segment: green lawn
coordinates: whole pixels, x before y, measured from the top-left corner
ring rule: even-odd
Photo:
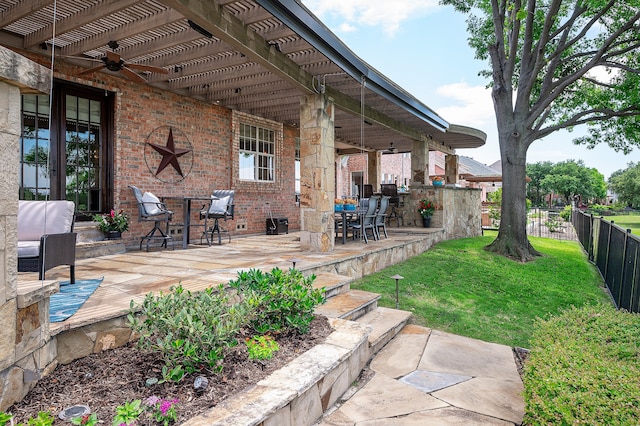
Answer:
[[[558,313],[564,307],[598,303],[610,303],[608,297],[601,286],[601,280],[594,266],[589,264],[578,243],[541,238],[530,238],[534,247],[546,255],[533,262],[523,264],[486,252],[483,248],[495,238],[495,233],[483,237],[446,241],[438,244],[423,254],[352,283],[352,288],[381,293],[380,306],[395,307],[395,281],[389,278],[397,273],[405,278],[400,281],[399,308],[413,312],[415,323],[439,330],[512,346],[528,347],[534,319]]]
[[[636,215],[622,215],[618,216],[609,216],[604,218],[607,220],[613,220],[615,224],[625,229],[631,229],[632,234],[640,236],[640,216]]]

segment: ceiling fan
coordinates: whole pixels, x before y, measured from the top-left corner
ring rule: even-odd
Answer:
[[[389,148],[388,148],[381,153],[386,154],[393,154],[397,153],[397,147],[396,149],[393,145],[393,142],[390,142],[390,144]]]
[[[128,64],[123,60],[119,54],[114,51],[120,45],[115,41],[109,41],[108,45],[113,51],[106,51],[104,56],[98,59],[94,58],[76,58],[79,59],[90,60],[96,62],[102,62],[102,64],[76,73],[77,76],[89,74],[104,68],[116,72],[121,72],[123,75],[131,80],[141,84],[147,83],[147,80],[135,71],[158,73],[164,74],[168,74],[167,70],[163,68],[148,65],[136,64]]]

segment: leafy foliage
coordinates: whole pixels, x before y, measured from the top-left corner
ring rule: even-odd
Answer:
[[[637,424],[640,412],[640,316],[617,310],[609,306],[600,305],[568,309],[559,315],[546,320],[537,320],[535,325],[530,356],[526,363],[524,377],[526,410],[524,424],[586,424],[619,425]]]
[[[124,402],[125,404],[116,408],[116,413],[112,421],[112,426],[127,425],[135,425],[140,415],[143,413],[144,409],[141,405],[141,400],[137,400]]]
[[[239,272],[237,280],[229,282],[230,286],[238,290],[239,294],[258,303],[249,324],[255,333],[260,334],[283,332],[291,330],[306,334],[313,319],[315,306],[324,302],[324,291],[320,289],[314,289],[312,284],[316,276],[304,277],[300,271],[291,268],[287,273],[279,268],[275,268],[268,274],[254,268],[248,271]]]
[[[106,214],[97,214],[93,216],[92,220],[97,223],[98,227],[101,231],[106,232],[113,231],[124,232],[128,230],[128,217],[124,211],[120,210],[116,212],[114,209],[111,209],[110,213]]]
[[[140,334],[139,347],[162,354],[165,364],[162,369],[162,381],[179,381],[187,374],[207,368],[214,372],[220,372],[227,348],[237,345],[240,331],[249,326],[255,334],[282,332],[307,333],[314,316],[314,308],[324,301],[324,289],[313,289],[312,283],[316,276],[305,278],[300,271],[293,269],[286,272],[276,268],[269,273],[253,270],[238,273],[238,279],[229,283],[237,294],[225,289],[224,285],[196,293],[189,292],[180,285],[172,288],[170,294],[148,295],[139,307],[131,302],[128,320],[133,330]]]
[[[249,356],[249,359],[256,359],[260,360],[271,359],[274,353],[279,350],[279,345],[271,336],[267,335],[261,336],[255,336],[251,338],[246,338],[246,344]]]
[[[165,363],[162,377],[166,380],[180,380],[184,374],[183,369],[189,373],[200,370],[205,367],[217,372],[224,357],[224,349],[237,344],[236,336],[252,313],[252,300],[242,300],[232,304],[222,284],[216,289],[210,288],[196,294],[187,291],[181,286],[173,287],[170,294],[147,295],[141,306],[141,317],[134,313],[135,304],[131,304],[131,313],[127,316],[133,329],[140,334],[139,344],[142,348],[162,353]]]
[[[609,180],[613,192],[617,194],[619,200],[634,208],[640,208],[640,162],[636,163],[630,162],[626,169],[617,171],[613,173]]]
[[[426,199],[421,199],[418,206],[418,211],[420,215],[424,218],[432,217],[434,213],[437,208],[437,206],[435,202],[429,199],[424,198]]]

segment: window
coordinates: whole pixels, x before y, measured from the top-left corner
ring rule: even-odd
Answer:
[[[239,153],[239,176],[241,180],[246,180],[270,182],[274,182],[275,170],[275,131],[248,124],[240,123]]]

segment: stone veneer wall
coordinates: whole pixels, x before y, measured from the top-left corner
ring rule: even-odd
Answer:
[[[17,288],[17,236],[19,141],[21,126],[21,93],[48,93],[50,89],[50,79],[48,70],[25,58],[0,46],[0,156],[3,160],[0,165],[0,325],[0,411],[3,411],[14,402],[23,398],[33,385],[40,372],[55,367],[55,346],[50,339],[48,317],[49,295],[57,290],[57,282],[39,282]]]
[[[443,228],[445,233],[445,239],[453,239],[471,237],[482,235],[481,220],[481,213],[482,205],[481,200],[482,190],[474,188],[437,187],[430,186],[412,186],[410,193],[406,196],[403,211],[404,226],[422,227],[422,220],[418,212],[418,205],[421,199],[426,198],[435,202],[439,207],[432,216],[431,227],[436,228]]]

